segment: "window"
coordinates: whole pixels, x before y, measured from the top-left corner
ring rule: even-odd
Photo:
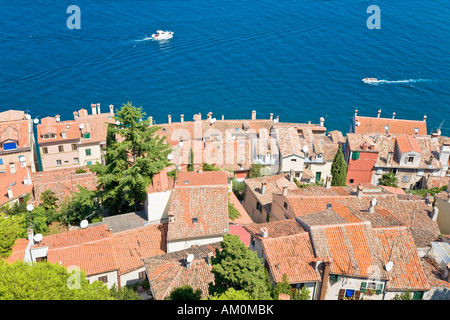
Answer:
[[[423,292],[422,292],[416,291],[418,292],[414,292],[413,295],[413,300],[421,300],[423,297]]]
[[[42,153],[45,154],[49,153],[48,152],[48,148],[47,147],[43,147],[42,149]]]
[[[419,128],[414,128],[414,132],[417,133],[419,133]]]
[[[193,224],[197,224],[198,222],[198,218],[194,217],[196,218],[192,218],[192,222]]]
[[[288,209],[288,205],[286,201],[284,201],[284,206],[283,204],[284,208],[285,209],[287,210]]]
[[[58,145],[58,151],[60,152],[64,152],[64,148],[61,144],[59,147]]]
[[[10,164],[10,173],[13,174],[16,172],[15,163],[13,162],[11,163]]]
[[[383,283],[375,282],[362,282],[361,284],[360,291],[364,293],[368,291],[368,290],[375,291],[376,294],[381,294],[383,290]]]
[[[89,166],[92,165],[92,161],[87,161],[87,165]]]
[[[257,202],[257,203],[256,207],[258,211],[262,212],[262,206],[260,202]]]
[[[321,172],[317,172],[316,174],[315,181],[319,182],[321,179]]]
[[[68,138],[67,137],[66,132],[64,131],[61,132],[61,137],[64,139]]]
[[[298,160],[296,159],[291,159],[291,162],[296,162]]]
[[[90,133],[84,133],[83,136],[84,139],[90,139],[91,137]]]
[[[79,158],[75,157],[77,158],[73,158],[73,162],[76,164],[80,163],[79,162]]]
[[[349,183],[351,184],[354,183],[354,179],[349,179]]]
[[[410,176],[406,175],[407,176],[403,176],[402,181],[403,182],[409,182],[410,180]]]
[[[101,276],[103,277],[99,277],[98,280],[102,282],[107,283],[108,281],[108,280],[107,276]]]
[[[56,160],[56,164],[57,166],[61,166],[62,165],[62,161],[60,160]]]
[[[140,272],[138,274],[139,279],[145,279],[146,277],[146,272],[144,271]]]
[[[408,163],[413,163],[414,161],[414,157],[408,157],[408,161],[407,159]]]
[[[85,152],[86,156],[90,156],[91,154],[91,149],[85,149]]]
[[[359,158],[360,152],[352,152],[351,157],[352,160],[358,160]]]
[[[71,147],[72,150],[77,150],[77,145],[76,144],[72,144]]]
[[[16,142],[11,142],[13,143],[5,143],[3,144],[3,148],[5,151],[8,150],[13,150],[17,149],[17,145]]]
[[[3,165],[3,160],[4,159],[0,158],[0,165]]]

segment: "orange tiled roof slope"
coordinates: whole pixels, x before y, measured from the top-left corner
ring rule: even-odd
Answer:
[[[167,224],[155,224],[115,233],[110,232],[107,225],[103,224],[82,229],[66,232],[43,237],[41,242],[31,246],[31,249],[43,248],[48,247],[47,256],[47,261],[54,263],[59,263],[67,267],[75,265],[81,268],[89,276],[110,271],[116,270],[120,273],[125,273],[143,266],[142,259],[150,256],[162,254],[166,252],[166,244]],[[28,242],[25,238],[17,241],[13,248],[13,252],[8,261],[20,260],[24,260],[25,249]]]
[[[80,137],[80,131],[77,122],[73,121],[57,121],[55,117],[47,117],[42,119],[41,118],[41,123],[36,126],[37,134],[37,138],[39,145],[44,145],[48,143],[66,141],[78,140]],[[43,134],[55,134],[55,138],[50,138],[44,139]],[[63,136],[63,132],[65,132],[65,139]]]
[[[152,257],[144,260],[144,264],[155,300],[162,300],[167,297],[174,288],[186,285],[190,285],[194,290],[201,289],[203,298],[208,297],[208,284],[214,281],[214,276],[211,272],[211,266],[207,263],[208,257],[212,257],[216,249],[220,249],[220,243],[217,242],[212,244],[204,245],[166,254]],[[194,260],[187,267],[186,260],[188,254],[194,255]]]
[[[386,133],[386,126],[388,126],[388,132],[395,135],[400,134],[417,135],[415,134],[423,135],[427,135],[427,128],[426,121],[422,120],[420,121],[414,120],[410,120],[375,117],[367,117],[356,115],[354,119],[356,123],[360,124],[354,126],[355,133],[377,133],[382,134]]]
[[[29,120],[25,119],[25,114],[23,111],[13,110],[9,110],[0,113],[0,143],[7,141],[16,142],[19,149],[31,147],[31,143],[29,131]]]
[[[15,173],[11,173],[11,169],[9,165],[6,167],[4,172],[0,172],[0,205],[4,204],[26,194],[31,194],[33,189],[33,184],[24,184],[24,179],[28,179],[30,173],[30,169],[16,164],[15,167]],[[8,188],[11,189],[13,196],[11,199],[8,196]]]
[[[418,153],[422,153],[422,150],[417,141],[416,138],[410,135],[406,135],[402,134],[404,135],[398,135],[396,138],[397,145],[401,153],[404,153],[413,151]]]
[[[79,124],[83,124],[84,126],[82,133],[86,132],[90,132],[90,138],[85,140],[83,136],[80,136],[80,141],[81,143],[106,142],[107,133],[107,129],[108,123],[114,124],[114,113],[104,113],[87,115],[87,111],[82,113],[82,108],[75,117],[75,121]]]

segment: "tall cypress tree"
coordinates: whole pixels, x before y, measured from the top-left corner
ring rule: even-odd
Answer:
[[[332,164],[331,170],[332,180],[331,185],[334,186],[345,186],[346,184],[347,171],[347,167],[341,145],[339,145],[339,148],[337,153]]]
[[[122,106],[115,117],[116,123],[108,125],[108,137],[114,136],[116,139],[110,139],[105,149],[105,165],[99,164],[94,165],[91,170],[97,173],[103,206],[108,209],[114,214],[140,210],[146,194],[146,188],[151,182],[152,177],[170,164],[167,157],[171,150],[170,145],[166,143],[165,138],[155,135],[159,127],[150,125],[149,119],[142,120],[146,114],[142,111],[142,107],[137,108],[129,102]]]

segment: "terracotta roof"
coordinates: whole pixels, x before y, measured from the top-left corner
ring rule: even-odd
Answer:
[[[360,124],[355,126],[355,133],[378,133],[382,134],[386,133],[385,126],[388,126],[389,134],[406,134],[413,135],[417,134],[422,135],[427,135],[427,130],[426,121],[420,121],[399,119],[368,117],[358,116],[358,114],[354,120]],[[418,129],[418,132],[415,130]]]
[[[0,143],[9,141],[17,143],[17,148],[29,148],[31,145],[29,127],[29,121],[25,119],[23,120],[16,120],[6,121],[0,122]]]
[[[54,117],[47,117],[42,119],[40,124],[36,125],[37,137],[39,145],[44,145],[48,143],[57,142],[62,142],[68,140],[79,139],[81,135],[80,134],[80,130],[77,122],[73,121],[59,121],[58,123]],[[44,139],[43,135],[49,133],[55,133],[57,137]],[[65,132],[65,138],[63,138],[63,132]]]
[[[413,136],[409,135],[398,135],[396,138],[397,145],[401,153],[404,153],[413,151],[418,153],[422,153],[422,151],[417,141]]]
[[[166,298],[173,289],[186,285],[190,285],[194,290],[201,289],[203,298],[208,297],[208,284],[214,281],[214,276],[211,272],[211,267],[207,262],[207,257],[213,255],[216,249],[220,249],[220,243],[215,243],[204,245],[153,257],[144,260],[144,266],[145,266],[152,291],[156,300],[162,300]],[[188,269],[186,266],[185,260],[188,254],[193,254],[194,258]]]
[[[147,193],[162,192],[169,191],[167,190],[172,190],[174,187],[175,181],[173,178],[169,178],[167,174],[167,169],[165,169],[160,172],[154,175],[152,179],[152,183],[147,187]]]
[[[0,172],[0,206],[19,197],[32,192],[33,188],[33,184],[24,185],[24,179],[27,178],[28,180],[28,175],[32,173],[29,167],[22,167],[17,160],[15,163],[15,173],[11,173],[11,169],[9,165],[5,163],[6,167],[4,172]],[[8,189],[11,189],[13,196],[10,200],[8,194]]]
[[[251,235],[257,239],[263,239],[261,233],[261,229],[265,228],[267,232],[267,238],[275,238],[288,236],[295,235],[302,233],[306,233],[302,226],[294,219],[285,219],[287,220],[269,222],[265,223],[260,223],[256,224],[256,223],[249,225],[245,225],[244,227]]]
[[[227,186],[227,174],[223,171],[207,171],[200,173],[194,172],[182,171],[177,174],[177,178],[175,182],[175,188],[186,187],[212,186]]]
[[[29,242],[28,239],[20,238],[21,239],[16,239],[14,244],[12,247],[12,251],[11,255],[6,258],[5,261],[9,263],[13,263],[18,260],[21,261],[24,259],[25,251],[27,247]]]
[[[444,274],[444,271],[434,258],[426,257],[425,257],[421,259],[422,267],[424,271],[428,281],[430,287],[439,288],[445,288],[450,289],[450,282],[445,279],[442,279],[442,275]]]
[[[411,235],[406,227],[398,227],[396,228],[379,228],[373,229],[376,237],[380,242],[380,247],[382,255],[382,259],[386,264],[389,260],[393,262],[393,266],[392,270],[386,272],[388,276],[389,280],[386,285],[386,290],[395,290],[408,288],[413,291],[429,290],[430,287],[422,267],[418,252]]]
[[[244,243],[248,248],[250,245],[250,241],[251,237],[249,232],[246,230],[245,230],[244,226],[240,225],[229,225],[229,233],[234,235],[238,236],[242,243]]]
[[[173,191],[169,211],[169,215],[174,214],[174,221],[169,224],[168,237],[168,241],[216,235],[222,235],[228,232],[228,191],[226,185],[204,185],[206,186],[184,187],[176,187]]]
[[[90,132],[90,139],[84,139],[84,137],[80,135],[80,143],[85,143],[102,142],[100,141],[106,142],[107,131],[108,123],[114,123],[113,113],[104,113],[87,115],[87,111],[85,115],[81,112],[79,112],[79,116],[74,118],[78,124],[84,124],[84,128],[82,133]]]
[[[293,182],[289,182],[289,176],[285,174],[277,174],[279,175],[266,176],[257,178],[253,178],[245,179],[244,182],[248,187],[267,212],[271,212],[271,208],[272,204],[273,194],[281,194],[285,185],[290,190],[294,190],[298,189],[297,185]],[[266,182],[266,192],[262,195],[261,184]]]
[[[8,122],[13,121],[24,120],[25,118],[25,112],[20,110],[8,110],[6,111],[0,112],[0,122]]]
[[[114,270],[118,270],[121,273],[125,273],[143,266],[142,259],[150,256],[164,253],[166,249],[166,242],[167,224],[157,224],[145,226],[113,234],[107,229],[109,228],[105,223],[87,228],[46,236],[44,236],[41,242],[31,247],[34,249],[48,247],[47,256],[47,261],[61,264],[67,267],[75,265],[85,271],[88,276]],[[26,240],[17,241],[17,245],[13,249],[13,254],[11,260],[24,259],[24,247]]]
[[[275,282],[280,283],[283,279],[283,275],[286,274],[289,283],[296,283],[316,281],[320,281],[321,279],[319,272],[315,270],[311,262],[314,258],[313,248],[308,233],[301,233],[292,235],[274,238],[263,239],[262,244],[265,256],[272,276]]]
[[[379,146],[377,143],[378,135],[364,133],[364,134],[360,133],[356,134],[357,133],[347,133],[347,142],[349,147],[351,151],[358,152],[379,152]]]

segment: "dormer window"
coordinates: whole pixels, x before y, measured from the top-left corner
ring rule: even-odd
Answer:
[[[43,135],[43,139],[47,139],[56,138],[56,134],[52,133],[50,134],[45,134]]]
[[[17,149],[17,143],[15,142],[10,142],[8,143],[3,143],[3,150],[5,151],[9,150],[13,150]]]
[[[414,128],[414,132],[417,133],[419,133],[419,128]]]
[[[62,138],[65,139],[67,138],[67,136],[65,131],[62,131],[61,134]]]

